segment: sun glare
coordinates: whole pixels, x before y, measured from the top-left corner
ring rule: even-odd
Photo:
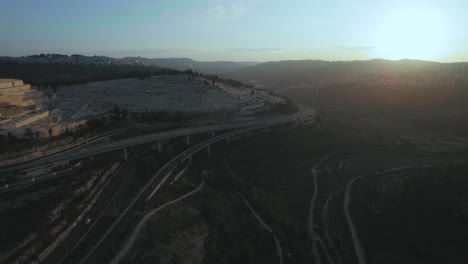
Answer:
[[[407,59],[436,60],[441,58],[448,52],[450,35],[448,23],[448,19],[444,18],[441,14],[434,10],[424,10],[422,7],[417,9],[406,9],[395,12],[386,17],[383,17],[383,22],[380,26],[377,34],[375,56],[386,59]]]

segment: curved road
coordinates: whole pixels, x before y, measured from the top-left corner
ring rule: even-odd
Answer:
[[[160,206],[146,214],[140,221],[123,247],[110,263],[113,264],[118,264],[120,261],[127,253],[131,248],[135,242],[141,230],[149,219],[158,212],[166,207],[184,199],[196,193],[201,190],[204,186],[204,180],[202,176],[202,181],[198,187],[192,191],[178,198]]]

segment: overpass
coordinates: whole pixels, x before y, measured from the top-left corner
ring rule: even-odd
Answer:
[[[142,135],[91,146],[87,145],[79,146],[56,153],[43,156],[29,161],[25,161],[0,167],[0,176],[14,176],[15,171],[42,166],[53,163],[73,161],[117,150],[123,150],[124,159],[127,155],[127,148],[135,146],[164,141],[176,138],[185,137],[188,144],[192,135],[210,133],[214,136],[215,132],[220,131],[233,130],[245,128],[252,128],[244,133],[248,133],[257,129],[270,127],[278,125],[306,121],[311,120],[315,117],[314,112],[309,109],[302,109],[299,113],[271,118],[267,118],[231,123],[225,123],[178,129],[168,131]],[[34,183],[61,177],[63,173],[59,173],[35,177],[26,178],[14,183],[7,183],[0,187],[0,193],[7,192],[32,185]],[[229,141],[230,135],[225,138]],[[210,151],[210,146],[208,145],[208,151]]]
[[[41,165],[52,162],[69,161],[80,159],[117,150],[139,145],[181,137],[185,137],[187,138],[191,135],[227,130],[238,129],[240,128],[261,125],[273,126],[278,124],[295,122],[299,119],[297,115],[289,115],[276,118],[265,119],[227,124],[220,124],[197,127],[180,129],[132,137],[131,138],[114,141],[86,148],[85,147],[81,147],[68,152],[37,159],[17,165],[9,165],[0,169],[0,173],[28,168]]]

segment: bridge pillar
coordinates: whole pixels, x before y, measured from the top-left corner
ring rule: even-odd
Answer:
[[[125,149],[122,149],[122,156],[125,161],[129,160],[128,159],[128,155],[127,148],[123,148]]]
[[[161,152],[162,152],[162,145],[161,141],[158,141],[158,151]]]
[[[188,158],[188,161],[190,167],[192,164],[192,157],[191,154]]]
[[[211,145],[210,143],[207,147],[207,152],[209,157],[211,157]]]
[[[211,134],[211,138],[214,138],[215,136],[215,131],[212,131]]]
[[[188,134],[185,138],[186,144],[186,145],[190,145],[190,138]]]
[[[93,156],[90,156],[90,161],[93,161],[94,160]]]
[[[226,142],[228,144],[230,144],[230,137],[227,137]]]

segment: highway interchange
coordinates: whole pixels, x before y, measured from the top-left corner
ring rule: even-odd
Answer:
[[[157,192],[159,186],[163,185],[170,174],[184,162],[191,158],[191,156],[217,142],[228,140],[232,137],[247,135],[255,131],[267,129],[272,127],[311,121],[315,118],[313,112],[307,111],[302,111],[298,114],[233,123],[226,123],[173,130],[123,139],[91,146],[87,145],[77,147],[66,151],[14,165],[5,166],[0,172],[12,172],[16,170],[38,166],[58,161],[77,160],[137,145],[147,144],[170,139],[204,133],[211,133],[212,137],[204,141],[194,145],[174,157],[155,173],[121,212],[112,222],[108,223],[109,219],[102,218],[103,213],[115,198],[116,193],[106,192],[90,214],[94,220],[91,225],[80,223],[69,236],[49,257],[45,259],[45,263],[66,263],[75,258],[77,253],[82,251],[82,243],[89,243],[89,239],[98,235],[99,239],[93,242],[93,246],[81,258],[80,263],[94,263],[93,255],[110,234],[129,224],[124,220],[131,216]],[[125,169],[120,171],[112,184],[115,191],[120,189],[127,176],[125,175],[132,172]],[[212,132],[223,131],[223,134],[216,135]],[[108,226],[103,234],[102,226]],[[109,224],[99,224],[103,221]]]
[[[312,116],[296,115],[291,115],[274,118],[268,118],[249,121],[230,123],[225,123],[188,128],[178,129],[162,132],[132,137],[131,138],[113,141],[95,146],[84,146],[75,148],[69,151],[53,155],[35,159],[28,162],[22,162],[18,164],[11,164],[6,166],[0,167],[0,173],[4,173],[11,171],[23,169],[53,162],[75,160],[130,147],[155,142],[181,137],[211,132],[236,129],[247,127],[259,126],[263,126],[267,127],[296,121],[301,118],[302,119],[307,120]]]

